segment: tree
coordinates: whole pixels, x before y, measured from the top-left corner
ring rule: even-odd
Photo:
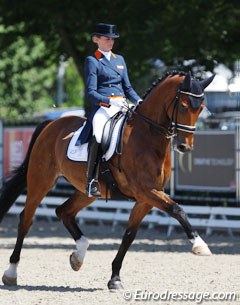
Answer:
[[[1,117],[12,117],[23,116],[27,113],[32,113],[43,108],[47,108],[52,100],[49,96],[49,92],[53,85],[53,78],[52,76],[56,69],[53,65],[48,66],[48,59],[44,60],[45,64],[40,66],[38,62],[44,52],[45,46],[44,42],[38,37],[33,37],[26,42],[20,37],[10,44],[7,50],[1,52],[0,69],[0,109]]]
[[[68,61],[65,78],[65,90],[66,96],[65,101],[63,106],[70,107],[72,106],[74,101],[74,106],[83,107],[84,89],[83,81],[81,77],[79,77],[76,67],[72,59],[69,59]]]
[[[136,0],[103,0],[99,1],[95,0],[86,1],[74,0],[51,1],[41,0],[36,1],[24,0],[0,0],[1,14],[2,23],[7,31],[0,37],[0,48],[2,52],[20,36],[27,42],[37,35],[47,46],[41,59],[42,63],[47,59],[48,63],[56,63],[60,54],[64,54],[66,58],[73,59],[79,74],[83,79],[83,65],[85,56],[92,52],[94,47],[91,41],[91,33],[94,29],[94,25],[98,22],[105,22],[117,24],[121,37],[116,42],[115,50],[124,55],[128,65],[132,82],[144,74],[149,67],[147,63],[150,58],[159,58],[171,67],[174,62],[181,65],[184,59],[196,59],[197,63],[203,65],[208,69],[212,69],[217,62],[221,62],[232,68],[234,61],[240,57],[240,43],[238,36],[240,9],[240,3],[233,0],[217,0],[213,1],[205,0],[191,0],[187,1],[167,0],[150,0],[146,1]]]

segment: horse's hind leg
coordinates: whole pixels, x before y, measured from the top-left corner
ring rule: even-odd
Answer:
[[[82,265],[89,243],[78,226],[75,217],[79,211],[83,208],[87,206],[95,200],[94,198],[90,198],[84,194],[78,191],[75,192],[69,199],[56,209],[56,213],[59,218],[63,223],[76,242],[77,251],[73,252],[70,257],[70,265],[74,271],[78,271]]]
[[[137,202],[134,206],[131,212],[128,224],[119,249],[117,254],[115,258],[112,263],[112,273],[110,281],[108,283],[108,287],[110,290],[117,289],[122,289],[123,287],[121,283],[120,277],[119,275],[123,260],[127,251],[134,240],[137,232],[144,216],[150,211],[152,207],[150,205],[143,203]]]
[[[30,170],[30,174],[28,174],[28,186],[26,203],[24,208],[20,215],[20,220],[18,228],[18,234],[17,239],[14,250],[10,258],[10,265],[8,269],[4,273],[2,280],[5,285],[17,285],[17,267],[20,260],[20,255],[23,244],[24,239],[29,230],[31,226],[36,209],[42,200],[54,184],[56,179],[56,175],[55,171],[49,169],[46,176],[44,170],[38,172],[38,175],[31,175],[31,168]]]

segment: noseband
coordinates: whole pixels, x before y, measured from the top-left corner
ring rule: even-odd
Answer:
[[[184,91],[183,91],[180,89],[178,89],[177,94],[175,97],[174,102],[174,107],[172,116],[171,127],[175,130],[174,134],[176,135],[177,134],[177,130],[183,131],[189,133],[194,133],[196,129],[196,128],[195,124],[194,126],[182,124],[177,122],[177,118],[179,102],[180,95],[183,94],[199,98],[204,96],[204,93],[197,95],[190,92]]]
[[[194,94],[190,92],[183,91],[179,88],[173,102],[175,104],[174,105],[170,127],[167,128],[164,126],[155,122],[141,114],[135,111],[135,109],[131,109],[131,113],[136,115],[140,117],[143,121],[147,122],[150,125],[156,130],[164,135],[166,139],[170,139],[176,136],[178,130],[183,131],[189,133],[194,133],[196,129],[196,125],[192,126],[178,123],[177,120],[178,109],[179,103],[179,99],[181,94],[185,94],[191,96],[198,97],[198,98],[203,96],[204,94],[203,93],[198,95]]]

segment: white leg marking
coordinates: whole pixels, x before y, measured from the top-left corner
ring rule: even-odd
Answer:
[[[4,275],[10,278],[17,278],[17,269],[18,263],[16,264],[10,263],[9,267],[4,273]]]
[[[207,245],[199,235],[193,239],[190,239],[190,241],[193,245],[193,248],[199,246],[205,246]]]
[[[83,262],[88,246],[89,248],[89,243],[86,237],[85,236],[81,236],[81,238],[76,241],[76,246],[77,250],[76,254],[79,260],[79,261]]]
[[[197,236],[193,238],[195,239],[190,239],[190,242],[193,244],[192,251],[194,254],[199,255],[207,256],[212,255],[212,254],[209,248],[208,249],[208,245],[204,242],[200,236]]]

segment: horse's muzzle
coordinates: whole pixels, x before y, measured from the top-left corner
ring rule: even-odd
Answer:
[[[190,146],[184,143],[180,143],[182,144],[175,145],[175,150],[179,152],[180,153],[184,153],[189,152],[193,149],[193,145]]]
[[[182,136],[182,134],[178,133],[176,137],[174,139],[174,150],[175,150],[180,153],[184,153],[189,152],[193,150],[193,135],[189,135],[188,137]]]

